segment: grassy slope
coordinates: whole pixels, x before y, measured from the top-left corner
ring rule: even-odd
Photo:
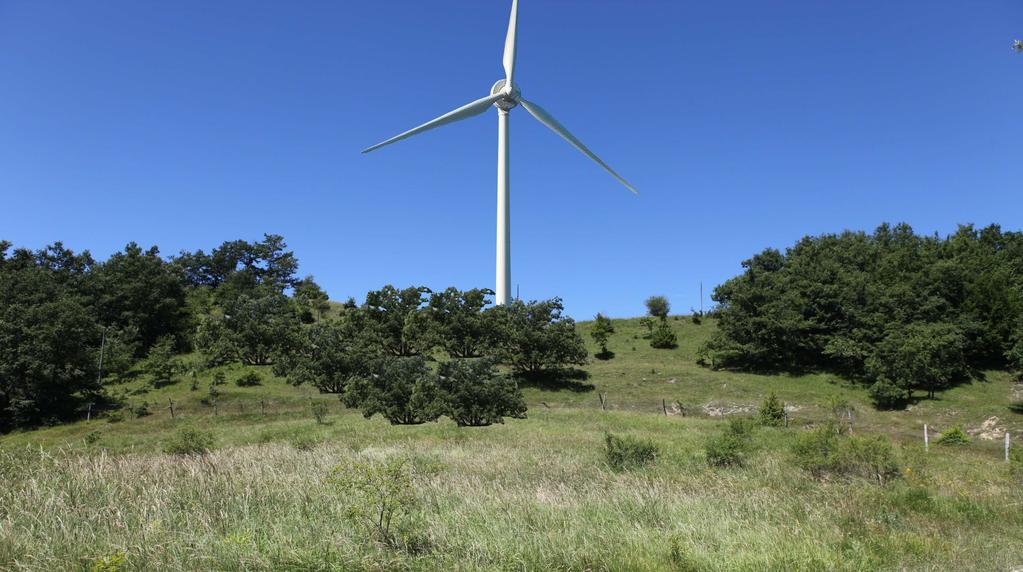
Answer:
[[[190,391],[189,379],[130,399],[178,404],[178,419],[157,408],[151,416],[114,424],[97,420],[0,437],[0,568],[63,569],[84,567],[95,558],[124,550],[131,569],[436,569],[687,569],[951,569],[1004,570],[1023,564],[1023,487],[1009,482],[996,443],[977,441],[958,449],[936,447],[926,456],[917,441],[922,422],[942,428],[958,423],[969,429],[995,414],[1014,432],[1023,428],[1020,417],[1006,409],[1013,388],[1007,375],[991,372],[988,381],[959,388],[904,412],[874,412],[867,407],[863,389],[820,376],[763,376],[711,371],[694,364],[696,349],[714,327],[673,319],[681,347],[671,351],[649,349],[638,320],[618,320],[610,347],[617,357],[589,364],[591,391],[526,389],[531,418],[482,429],[458,429],[448,422],[417,427],[395,427],[342,410],[334,399],[271,378],[261,387],[239,388],[232,384],[244,368],[228,368],[218,418],[200,403],[212,372],[200,374],[199,391]],[[748,469],[710,470],[703,463],[702,442],[721,428],[719,419],[659,416],[662,398],[694,405],[756,405],[770,390],[801,409],[793,414],[796,426],[823,416],[816,404],[831,395],[842,395],[857,403],[856,432],[887,432],[896,438],[906,477],[884,488],[862,482],[815,482],[792,466],[786,450],[799,429],[759,431],[755,458]],[[423,548],[419,554],[390,550],[373,543],[344,517],[344,503],[323,480],[331,467],[355,456],[378,457],[396,453],[410,456],[421,471],[414,537]],[[662,453],[656,465],[627,473],[612,473],[601,462],[601,437],[606,429],[654,439]],[[206,460],[183,460],[158,453],[168,434],[181,425],[199,425],[214,431],[219,449]],[[333,408],[328,424],[315,424],[308,412],[310,399],[322,399]],[[312,451],[299,451],[290,444],[301,438],[322,442]],[[607,393],[611,411],[601,413],[596,391]],[[268,415],[259,414],[259,400],[270,402]],[[141,378],[124,386],[129,391],[145,384]],[[84,437],[92,432],[99,440],[87,445]],[[580,324],[588,343],[589,324]]]

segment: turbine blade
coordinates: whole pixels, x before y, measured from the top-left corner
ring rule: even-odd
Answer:
[[[363,150],[364,154],[432,129],[478,115],[484,112],[492,105],[504,97],[503,93],[479,99],[428,122]]]
[[[515,69],[516,51],[517,29],[518,0],[513,0],[509,24],[506,40],[503,63],[506,73],[506,86],[513,86],[513,78]]]
[[[518,101],[531,115],[567,141],[577,149],[601,166],[633,193],[639,195],[638,191],[627,181],[591,151],[578,139],[569,132],[566,128],[544,109],[536,104],[525,100],[520,97]]]

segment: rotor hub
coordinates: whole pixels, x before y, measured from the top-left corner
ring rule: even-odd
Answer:
[[[495,106],[504,111],[508,111],[517,106],[520,92],[517,86],[513,84],[512,89],[510,94],[494,103]],[[497,95],[505,91],[506,79],[501,79],[494,84],[491,91],[492,95]]]

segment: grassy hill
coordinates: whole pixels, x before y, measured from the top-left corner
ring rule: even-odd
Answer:
[[[146,401],[152,414],[115,423],[102,419],[0,436],[0,569],[89,569],[101,558],[112,564],[123,555],[123,569],[330,570],[450,569],[639,570],[856,570],[903,569],[1009,570],[1023,565],[1023,483],[1011,479],[1001,458],[1001,440],[980,438],[985,428],[1023,432],[1023,416],[1009,408],[1023,394],[1004,372],[987,372],[985,381],[957,388],[898,412],[873,411],[862,388],[825,374],[773,376],[714,371],[696,364],[696,350],[715,328],[680,318],[669,320],[680,340],[677,350],[650,349],[639,320],[616,320],[610,360],[593,360],[584,368],[590,377],[550,387],[526,387],[530,418],[481,429],[456,428],[451,422],[395,428],[378,418],[368,420],[309,388],[290,386],[264,368],[229,367],[198,372],[171,386],[148,390],[144,375],[118,386],[134,407]],[[834,396],[854,403],[853,433],[885,435],[895,442],[901,477],[885,487],[857,478],[816,480],[794,465],[790,449],[800,434],[829,415],[823,403]],[[398,548],[379,543],[351,516],[352,498],[336,490],[329,478],[333,467],[398,456],[410,459],[418,503],[402,521],[403,541]],[[725,427],[720,411],[747,416],[773,391],[790,407],[790,428],[759,428],[747,467],[709,469],[702,446]],[[654,464],[630,471],[611,471],[603,457],[605,430],[651,440],[660,450]],[[182,426],[212,431],[216,445],[212,454],[193,458],[162,454],[164,443]],[[959,425],[976,436],[966,446],[922,448],[924,423],[937,432]],[[217,370],[225,374],[216,412],[202,401]],[[252,368],[266,378],[260,387],[237,387],[233,381]],[[319,424],[312,416],[312,403],[324,403],[330,412]],[[579,326],[593,353],[588,322]],[[676,415],[672,403],[680,403],[690,414]]]

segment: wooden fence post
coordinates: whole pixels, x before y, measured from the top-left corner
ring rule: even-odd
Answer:
[[[265,400],[261,400],[260,402],[261,408],[261,415],[264,415],[265,417]]]
[[[1010,462],[1010,435],[1007,430],[1005,434],[1004,446],[1004,450],[1005,462]]]
[[[925,423],[924,428],[924,436],[925,452],[929,452],[929,442],[928,427]]]
[[[598,393],[602,410],[602,411],[606,411],[606,395],[603,393]]]
[[[173,420],[175,417],[175,411],[173,401],[170,399],[168,399],[169,407],[170,414]]]
[[[662,409],[665,416],[668,416],[668,414],[666,406],[666,402],[663,398],[662,400]]]
[[[87,417],[87,421],[91,421],[91,414],[93,405],[94,404],[90,402],[88,405]]]
[[[214,398],[213,403],[214,413],[215,417],[219,415],[218,408],[218,401]]]

